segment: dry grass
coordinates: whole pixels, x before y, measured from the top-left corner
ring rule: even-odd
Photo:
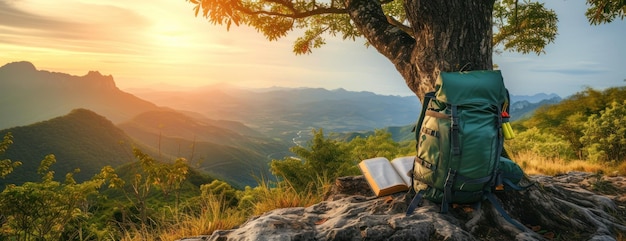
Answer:
[[[166,229],[159,232],[158,240],[174,240],[179,238],[210,234],[217,230],[227,230],[239,225],[245,221],[247,217],[241,211],[228,207],[222,199],[214,196],[210,196],[206,198],[201,207],[201,212],[196,217],[188,214],[181,215],[177,215],[175,220],[171,223],[166,225]]]
[[[206,198],[202,205],[197,208],[201,210],[197,215],[181,214],[174,215],[173,220],[165,221],[155,229],[136,229],[128,230],[123,233],[121,241],[150,240],[158,240],[169,241],[179,239],[184,237],[188,237],[211,234],[216,230],[228,230],[244,222],[246,218],[243,212],[227,207],[221,199],[217,197],[211,196]]]
[[[262,188],[263,193],[262,194],[259,201],[254,205],[253,215],[260,215],[266,212],[277,209],[281,208],[300,207],[307,207],[312,205],[321,201],[321,197],[316,194],[312,192],[306,193],[300,193],[296,192],[293,188],[289,187],[270,188]]]
[[[298,207],[307,207],[319,203],[326,192],[330,189],[331,185],[328,178],[318,177],[315,183],[302,192],[298,192],[288,181],[284,181],[281,185],[275,188],[270,188],[266,182],[261,182],[257,188],[260,190],[257,203],[255,202],[253,214],[255,215],[259,215],[272,210],[281,208]]]
[[[533,174],[539,174],[550,175],[550,176],[562,174],[572,171],[592,172],[593,173],[601,172],[622,175],[626,175],[626,163],[622,163],[620,166],[609,165],[605,163],[597,163],[580,160],[566,160],[558,158],[548,158],[529,152],[525,152],[523,153],[518,153],[513,156],[513,160],[521,166],[525,173],[532,175]]]
[[[152,240],[165,240],[169,241],[187,237],[212,234],[215,230],[226,230],[231,229],[243,223],[248,217],[251,211],[228,207],[221,199],[212,196],[207,198],[201,207],[201,211],[198,215],[180,214],[173,215],[175,219],[164,223],[156,230],[135,229],[124,232],[121,241]],[[260,215],[264,213],[275,209],[293,207],[307,207],[322,201],[323,192],[330,187],[329,182],[320,179],[318,185],[323,186],[313,191],[297,192],[294,188],[287,183],[278,187],[270,187],[269,183],[265,182],[261,182],[254,192],[256,195],[254,203],[252,207],[252,215]]]

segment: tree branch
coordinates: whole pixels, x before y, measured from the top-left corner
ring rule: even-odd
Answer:
[[[254,15],[263,15],[270,16],[283,17],[295,19],[299,19],[313,16],[317,15],[328,14],[346,14],[347,10],[343,8],[339,8],[333,7],[325,8],[319,7],[309,11],[300,12],[292,6],[287,6],[283,4],[283,3],[279,1],[274,0],[270,2],[276,3],[289,9],[292,13],[283,13],[263,10],[255,11],[240,5],[236,6],[236,9],[240,11],[245,14]]]
[[[413,30],[409,27],[397,20],[392,16],[387,15],[387,21],[393,25],[399,28],[403,31],[405,32],[413,38],[415,38],[415,36]]]
[[[398,25],[392,24],[395,19],[390,20],[384,13],[380,2],[369,0],[347,0],[345,4],[351,19],[356,27],[374,48],[384,56],[390,60],[407,81],[412,80],[417,77],[418,73],[415,66],[412,63],[412,53],[416,44],[415,39],[410,35],[411,31],[405,31],[405,26],[397,21]]]

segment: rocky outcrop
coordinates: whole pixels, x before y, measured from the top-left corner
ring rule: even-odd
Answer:
[[[50,89],[83,91],[87,90],[102,91],[119,91],[112,76],[110,75],[103,75],[97,71],[89,71],[85,76],[75,76],[64,73],[52,72],[44,70],[38,70],[31,62],[23,61],[6,64],[0,67],[0,86],[10,87],[33,88],[38,88],[44,85],[49,91]]]
[[[182,239],[187,241],[198,240],[224,241],[229,240],[458,240],[615,240],[619,237],[623,238],[626,233],[625,215],[626,179],[622,177],[611,177],[579,172],[571,172],[565,175],[555,176],[532,176],[528,181],[537,182],[535,186],[521,192],[508,192],[497,195],[504,207],[511,216],[526,226],[527,230],[519,230],[503,219],[489,202],[484,202],[481,208],[476,210],[463,206],[454,206],[448,214],[440,214],[438,204],[426,202],[411,215],[406,216],[405,211],[407,206],[404,193],[377,198],[372,195],[362,176],[339,178],[327,200],[309,207],[278,209],[250,219],[236,229],[216,231],[211,235]]]

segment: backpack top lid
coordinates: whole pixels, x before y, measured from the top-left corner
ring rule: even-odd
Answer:
[[[481,70],[477,71],[455,72],[441,72],[435,84],[436,95],[436,99],[453,105],[460,105],[470,103],[478,103],[483,102],[497,105],[502,104],[507,97],[507,92],[504,85],[502,76],[500,70]]]

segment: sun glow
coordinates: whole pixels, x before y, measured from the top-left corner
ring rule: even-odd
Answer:
[[[167,47],[182,48],[189,47],[191,40],[190,36],[184,34],[188,31],[186,31],[181,28],[174,23],[158,23],[148,32],[150,32],[149,36],[154,40],[154,44],[158,47]]]

